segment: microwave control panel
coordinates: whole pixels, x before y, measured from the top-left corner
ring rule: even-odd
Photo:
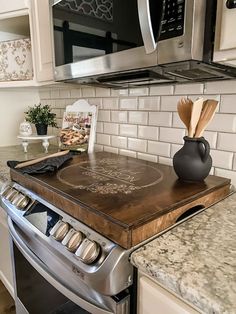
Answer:
[[[185,4],[185,0],[165,0],[164,9],[164,16],[162,22],[161,31],[159,40],[162,40],[172,38],[183,35],[184,31],[184,20]]]

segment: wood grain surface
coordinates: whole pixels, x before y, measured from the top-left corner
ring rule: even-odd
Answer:
[[[13,299],[1,281],[0,282],[0,313],[3,314],[14,314],[16,313],[15,308],[15,304]]]
[[[11,168],[11,178],[42,197],[46,200],[117,243],[126,248],[131,248],[173,224],[183,213],[196,206],[205,208],[227,196],[230,190],[230,180],[225,178],[210,176],[203,182],[181,182],[177,177],[172,167],[102,152],[93,154],[77,156],[66,163],[58,172],[35,175],[23,175],[18,171]]]

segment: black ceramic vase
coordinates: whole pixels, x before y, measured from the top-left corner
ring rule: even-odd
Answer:
[[[44,124],[35,124],[36,130],[38,135],[47,135],[47,131],[48,125]]]
[[[210,171],[212,164],[212,159],[210,155],[210,148],[209,144],[204,137],[196,138],[192,138],[185,136],[184,139],[184,144],[182,148],[174,155],[173,159],[173,163],[174,169],[176,173],[180,180],[187,181],[203,181],[208,175]]]

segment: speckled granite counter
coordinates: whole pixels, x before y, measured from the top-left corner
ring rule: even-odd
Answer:
[[[155,280],[167,289],[180,296],[181,298],[194,305],[203,313],[220,314],[231,314],[236,313],[236,192],[229,197],[169,231],[145,245],[133,253],[131,257],[132,263],[141,271],[149,275]]]
[[[21,145],[12,146],[6,147],[0,147],[0,185],[6,181],[9,180],[9,169],[6,163],[9,160],[17,160],[22,161],[35,158],[38,157],[46,156],[46,155],[42,146],[41,143],[31,143],[28,148],[28,152],[24,153]],[[50,145],[48,154],[58,151],[58,147],[56,146]]]

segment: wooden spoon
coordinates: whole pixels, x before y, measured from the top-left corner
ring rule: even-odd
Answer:
[[[37,163],[45,160],[49,158],[58,157],[65,155],[70,151],[68,150],[64,150],[66,151],[56,152],[58,153],[53,153],[53,154],[38,158],[24,162],[20,163],[15,166],[15,169],[19,169],[27,166],[30,166]]]
[[[192,107],[193,103],[191,99],[185,98],[181,98],[178,102],[177,107],[178,113],[180,118],[185,125],[187,129],[188,130],[189,130],[189,126],[191,117]]]
[[[196,130],[194,137],[201,137],[204,131],[211,120],[212,120],[216,110],[218,103],[218,101],[210,99],[204,102],[203,108]]]
[[[191,117],[189,128],[189,137],[193,137],[195,133],[196,127],[198,123],[201,113],[203,105],[203,98],[199,98],[193,103]]]

